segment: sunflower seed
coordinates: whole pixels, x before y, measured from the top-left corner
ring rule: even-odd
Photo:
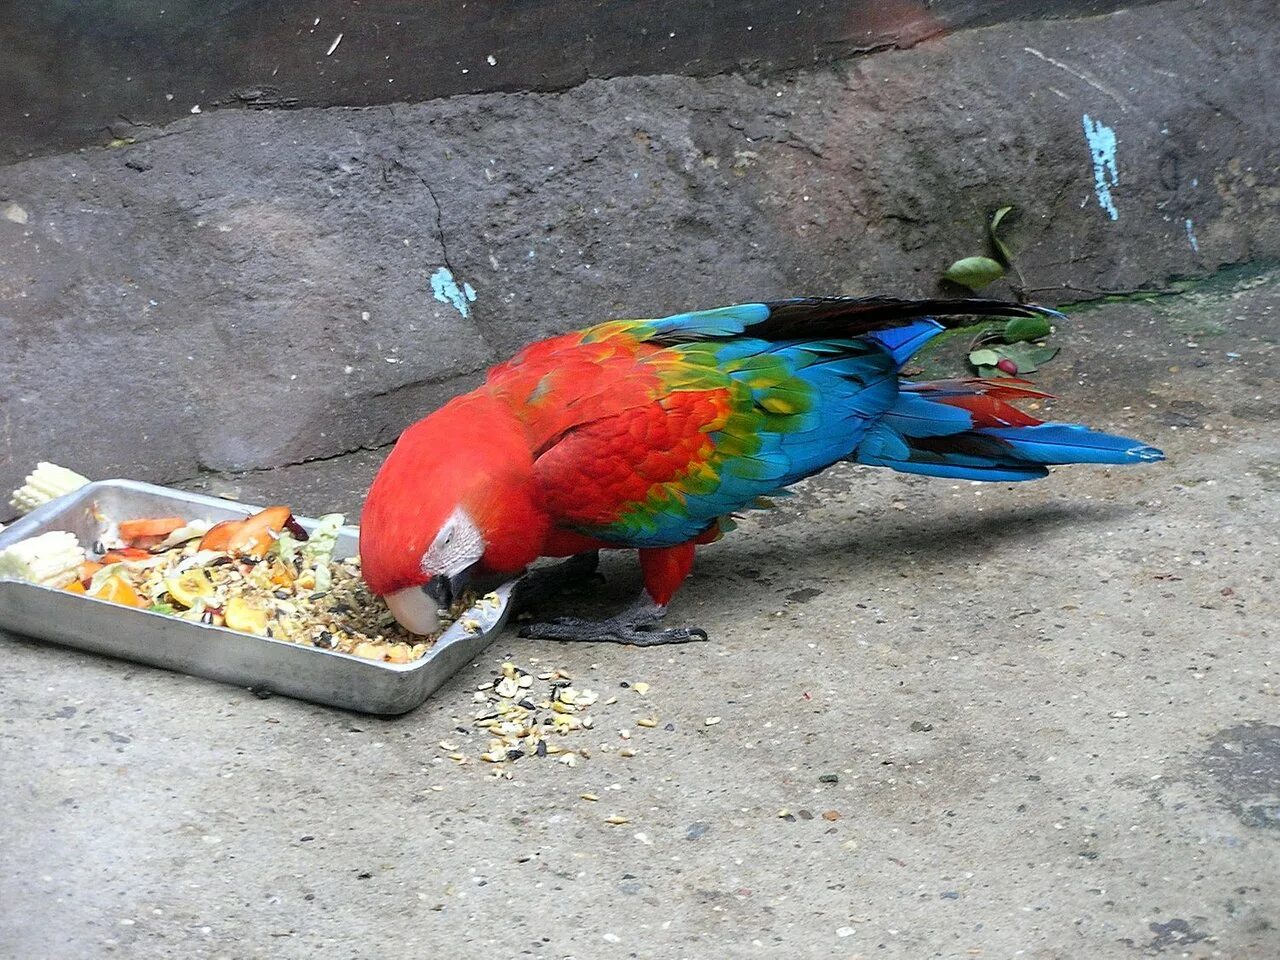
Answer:
[[[519,691],[519,687],[516,681],[510,677],[504,677],[497,685],[495,689],[496,693],[501,697],[509,699],[514,698]]]

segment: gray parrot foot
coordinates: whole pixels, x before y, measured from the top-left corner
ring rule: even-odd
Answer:
[[[667,611],[664,607],[645,601],[605,620],[595,621],[571,617],[561,617],[548,622],[524,624],[518,633],[523,637],[563,641],[609,642],[646,647],[708,640],[707,632],[697,627],[657,628]]]

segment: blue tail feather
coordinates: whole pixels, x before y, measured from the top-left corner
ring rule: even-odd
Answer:
[[[865,336],[864,339],[876,342],[890,355],[899,367],[903,366],[923,345],[945,329],[941,324],[928,317],[904,326],[882,330]]]
[[[1005,440],[1021,459],[1036,463],[1051,464],[1088,463],[1123,464],[1158,461],[1164,459],[1162,451],[1134,439],[1095,431],[1081,424],[1045,423],[1038,426],[984,429],[980,433]]]
[[[921,393],[905,391],[864,435],[849,459],[869,465],[884,466],[903,472],[955,479],[1006,482],[1034,479],[1047,475],[1049,465],[1081,463],[1126,464],[1162,461],[1163,452],[1138,440],[1092,430],[1085,425],[1058,423],[993,427],[976,426],[972,413],[962,407],[934,400]],[[905,338],[883,344],[887,350],[894,351],[910,342]],[[974,383],[973,394],[983,393],[981,383]]]

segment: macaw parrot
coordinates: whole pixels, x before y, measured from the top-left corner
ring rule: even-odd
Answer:
[[[564,618],[523,628],[527,636],[651,645],[707,638],[700,628],[657,629],[668,605],[693,566],[695,547],[715,541],[731,526],[731,516],[842,460],[935,477],[1004,482],[1043,478],[1049,465],[1075,463],[1127,464],[1162,460],[1159,449],[1075,424],[1043,423],[1009,402],[1046,396],[1025,381],[1001,378],[912,382],[898,377],[903,364],[953,316],[1062,316],[1044,307],[985,299],[911,300],[876,297],[798,299],[744,304],[653,319],[612,321],[534,343],[490,371],[484,385],[451,401],[405,430],[376,475],[363,508],[359,548],[364,579],[409,632],[428,634],[471,574],[514,576],[540,557],[566,557],[607,549],[637,549],[644,587],[637,604],[600,622]]]

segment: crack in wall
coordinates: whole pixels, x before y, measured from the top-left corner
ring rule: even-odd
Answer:
[[[450,256],[448,242],[444,227],[443,208],[438,196],[431,184],[417,168],[397,157],[382,157],[383,161],[392,167],[401,170],[418,181],[426,190],[434,205],[436,236],[440,247],[443,264],[452,277],[458,277],[458,273]],[[471,307],[467,318],[471,320],[480,339],[491,357],[497,356],[493,344],[499,340],[489,323],[484,320],[476,308]],[[387,113],[390,119],[390,140],[402,155],[405,149],[396,136],[400,128],[394,107],[388,104]],[[384,168],[384,181],[391,182],[387,177]]]

